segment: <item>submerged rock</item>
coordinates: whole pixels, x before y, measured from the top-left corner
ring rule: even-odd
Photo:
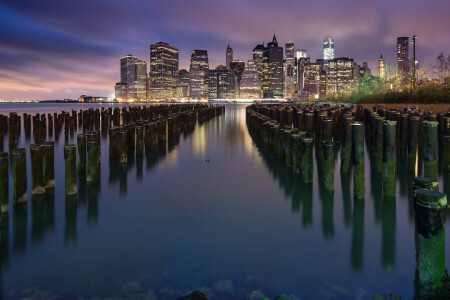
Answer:
[[[179,298],[176,300],[208,300],[206,296],[201,292],[197,290],[190,294]]]

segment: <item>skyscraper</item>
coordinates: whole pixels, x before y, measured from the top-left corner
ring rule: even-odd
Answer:
[[[137,56],[129,54],[125,55],[126,56],[121,57],[120,62],[121,69],[120,76],[120,82],[124,82],[124,83],[128,82],[128,66],[132,63],[138,60]]]
[[[303,90],[313,96],[318,95],[319,93],[320,78],[320,74],[323,68],[323,66],[322,62],[317,62],[313,63],[309,62],[311,63],[305,63],[304,66],[304,86]]]
[[[226,66],[220,65],[213,70],[209,70],[208,89],[208,98],[212,100],[213,99],[231,99],[235,97],[235,77],[232,71],[226,68]]]
[[[354,60],[344,57],[336,58],[328,61],[327,87],[327,93],[332,96],[341,95],[346,95],[351,93],[353,89],[354,85]]]
[[[206,50],[193,50],[191,55],[190,70],[189,91],[189,95],[190,99],[208,99],[208,84],[209,68],[208,55]]]
[[[246,65],[244,70],[242,76],[240,83],[240,88],[239,97],[242,99],[256,99],[261,98],[261,85],[258,72],[257,67],[254,61],[249,60]]]
[[[305,64],[310,63],[310,58],[308,57],[302,58],[304,57],[301,57],[297,59],[297,65],[296,69],[297,77],[297,82],[299,91],[303,91],[304,89],[304,68]]]
[[[153,99],[166,99],[175,97],[175,92],[178,81],[179,49],[164,42],[160,42],[155,44],[150,45],[150,97]]]
[[[381,55],[379,60],[378,61],[378,69],[377,76],[380,78],[384,79],[385,77],[385,63],[382,55]]]
[[[295,61],[295,47],[294,43],[286,43],[285,46],[285,75],[284,73],[285,79],[285,97],[290,98],[292,98],[295,92],[295,79],[294,75]]]
[[[295,52],[295,57],[297,60],[301,58],[306,58],[307,56],[307,50],[305,49],[296,49]]]
[[[233,50],[228,44],[226,51],[226,66],[229,70],[230,69],[230,65],[233,60]]]
[[[181,69],[178,73],[178,83],[176,91],[176,97],[179,99],[183,98],[187,98],[189,95],[189,72],[185,69]]]
[[[404,77],[408,75],[410,70],[409,57],[409,38],[407,37],[398,37],[397,40],[397,75]]]
[[[272,42],[268,43],[268,44],[264,51],[264,56],[263,58],[264,66],[263,75],[264,73],[263,84],[263,98],[283,98],[284,86],[283,77],[283,48],[278,46],[275,34],[274,34]]]
[[[239,95],[239,89],[240,83],[245,66],[245,64],[243,61],[235,60],[237,61],[232,61],[230,64],[230,70],[233,72],[235,80],[235,86],[234,84],[235,90],[235,97],[237,98],[241,97]]]
[[[146,100],[147,96],[147,63],[141,60],[136,60],[128,65],[128,99],[137,101],[141,101]]]
[[[256,66],[259,76],[261,84],[262,84],[263,78],[264,61],[263,63],[264,52],[265,48],[263,44],[258,44],[253,50],[253,60]]]
[[[323,43],[323,59],[325,63],[326,65],[327,63],[327,61],[330,60],[334,59],[334,39],[330,36],[328,36],[324,38]]]

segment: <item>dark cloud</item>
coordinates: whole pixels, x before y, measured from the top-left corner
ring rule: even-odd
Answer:
[[[372,1],[350,0],[302,0],[232,0],[222,1],[200,0],[173,0],[157,1],[127,0],[68,0],[64,1],[46,0],[3,0],[0,9],[0,99],[29,98],[75,98],[87,92],[99,95],[111,95],[119,74],[119,56],[128,53],[132,53],[149,62],[149,44],[165,40],[180,49],[180,67],[188,68],[191,51],[195,49],[207,49],[211,67],[224,63],[226,46],[230,44],[234,49],[235,57],[245,61],[251,58],[251,51],[256,44],[270,41],[275,27],[279,43],[294,42],[297,48],[306,48],[312,59],[321,58],[321,44],[324,36],[331,35],[335,38],[336,55],[354,58],[359,64],[366,60],[374,71],[378,57],[382,54],[390,64],[395,61],[396,37],[418,35],[418,60],[430,65],[440,51],[450,52],[449,20],[450,0],[424,1],[420,0]]]

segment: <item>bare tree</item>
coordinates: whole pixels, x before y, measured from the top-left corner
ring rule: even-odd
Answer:
[[[444,54],[441,52],[438,56],[436,60],[436,63],[432,66],[433,68],[433,72],[437,75],[440,82],[443,83],[446,76],[447,78],[449,71],[450,55],[447,59]]]

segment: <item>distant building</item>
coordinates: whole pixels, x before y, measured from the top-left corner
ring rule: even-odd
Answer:
[[[409,54],[409,38],[407,37],[398,37],[397,40],[397,75],[401,76],[402,77],[406,77],[409,73],[410,69]]]
[[[295,47],[294,43],[286,43],[285,46],[285,72],[284,76],[285,90],[285,97],[290,98],[292,98],[295,92],[295,71]]]
[[[227,69],[231,69],[230,65],[233,60],[233,50],[228,44],[226,51],[226,65]]]
[[[261,84],[262,84],[263,80],[263,76],[264,64],[263,60],[265,48],[263,44],[258,44],[253,50],[253,60],[255,64],[258,71]]]
[[[297,79],[297,83],[299,91],[303,91],[304,89],[304,68],[305,64],[310,63],[310,58],[308,57],[302,58],[304,57],[301,57],[297,59],[296,74]]]
[[[324,38],[323,43],[323,59],[326,66],[328,64],[326,63],[330,60],[334,59],[334,39],[330,36],[328,36]]]
[[[189,72],[185,69],[181,69],[178,73],[178,84],[176,90],[176,98],[179,99],[184,98],[188,98],[189,94]]]
[[[172,46],[168,43],[160,42],[155,44],[150,45],[150,97],[153,99],[167,99],[175,97],[175,92],[178,81],[179,52],[178,48]]]
[[[129,65],[137,61],[138,60],[137,56],[131,55],[132,54],[128,54],[120,58],[120,82],[116,83],[115,88],[115,98],[118,99],[128,99],[128,95],[129,69]]]
[[[360,72],[359,76],[361,77],[367,74],[367,75],[371,75],[371,69],[368,67],[368,63],[367,62],[363,62],[363,64],[361,68],[360,67]]]
[[[354,60],[344,57],[340,57],[328,61],[327,87],[327,94],[331,96],[342,95],[347,95],[351,93],[354,87]]]
[[[118,99],[124,100],[128,99],[128,86],[126,82],[117,82],[115,86],[115,98]]]
[[[147,66],[146,61],[138,60],[128,65],[128,99],[138,101],[142,101],[147,99]]]
[[[234,84],[235,90],[235,97],[238,98],[239,98],[239,89],[240,83],[245,66],[245,62],[237,60],[236,61],[232,61],[230,64],[230,69],[233,73],[235,77],[235,86]]]
[[[108,102],[110,100],[106,97],[99,97],[93,96],[81,95],[78,100],[79,102],[88,103],[104,102]]]
[[[239,97],[242,99],[257,99],[261,98],[261,85],[258,72],[257,67],[254,61],[249,60],[246,65],[244,70],[242,76],[240,83],[240,88]]]
[[[208,87],[208,96],[210,100],[217,99],[233,99],[235,95],[235,77],[232,71],[226,68],[226,66],[220,65],[213,70],[209,70]]]
[[[303,91],[307,92],[312,95],[319,95],[320,74],[323,69],[323,63],[321,62],[310,63],[312,62],[304,64],[304,86]]]
[[[305,58],[308,57],[307,52],[307,50],[305,49],[296,49],[295,52],[295,57],[297,60],[301,58]]]
[[[320,72],[319,87],[319,97],[320,99],[324,99],[326,97],[327,93],[327,73],[325,70],[321,70]]]
[[[209,68],[208,55],[206,50],[193,50],[191,56],[190,69],[189,91],[189,95],[190,99],[208,99],[208,84]]]
[[[268,43],[267,47],[265,48],[263,60],[264,64],[263,91],[263,98],[283,98],[284,89],[283,58],[283,48],[278,46],[275,34],[274,34],[272,42]]]
[[[385,72],[385,62],[382,55],[381,55],[379,60],[378,61],[378,69],[377,76],[380,78],[385,78],[386,73]]]

